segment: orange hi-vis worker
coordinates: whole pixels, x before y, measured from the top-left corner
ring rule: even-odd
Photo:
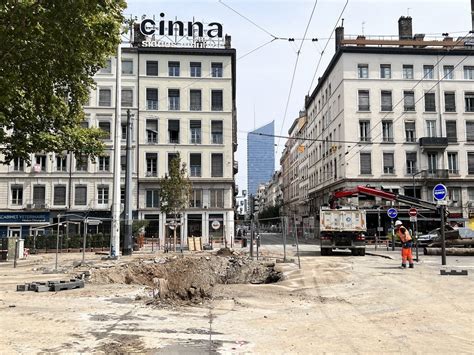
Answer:
[[[397,220],[395,223],[395,230],[400,239],[402,243],[402,249],[401,253],[402,257],[402,267],[406,269],[406,261],[408,260],[410,268],[414,268],[413,258],[412,253],[412,239],[407,229],[403,226],[401,221]]]

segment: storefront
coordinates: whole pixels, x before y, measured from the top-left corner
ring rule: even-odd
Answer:
[[[0,238],[11,237],[20,237],[25,238],[30,235],[33,235],[37,233],[41,233],[41,226],[47,227],[50,223],[50,212],[0,212]]]

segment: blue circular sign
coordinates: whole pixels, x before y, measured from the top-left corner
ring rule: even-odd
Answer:
[[[441,184],[437,184],[433,189],[433,195],[434,199],[439,200],[437,201],[444,200],[447,196],[447,189],[445,185]]]
[[[394,219],[398,216],[398,212],[397,209],[393,208],[391,208],[387,210],[387,214],[390,218]]]

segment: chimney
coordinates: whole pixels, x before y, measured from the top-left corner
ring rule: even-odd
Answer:
[[[340,26],[336,28],[335,33],[335,46],[336,52],[341,46],[341,42],[344,38],[344,27],[342,26]]]
[[[142,40],[143,41],[147,40],[146,39],[145,35],[142,34],[140,30],[140,25],[139,23],[135,23],[133,27],[133,39],[132,46],[135,47],[141,47]]]
[[[412,38],[412,19],[410,16],[404,17],[406,16],[401,16],[398,21],[399,29],[399,40],[413,39]]]
[[[230,49],[231,47],[231,36],[226,34],[225,37],[225,46],[224,44],[225,49]]]

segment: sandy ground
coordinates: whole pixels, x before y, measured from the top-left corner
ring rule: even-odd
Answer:
[[[0,263],[0,350],[1,354],[51,352],[157,353],[176,354],[243,353],[278,354],[283,353],[305,354],[316,353],[474,353],[474,257],[448,257],[448,269],[468,269],[469,276],[440,276],[440,256],[423,256],[414,269],[400,270],[398,253],[377,251],[394,259],[377,256],[353,257],[347,254],[321,258],[315,245],[301,245],[301,271],[295,263],[278,264],[285,275],[285,280],[276,284],[260,285],[220,285],[216,287],[214,301],[194,307],[159,307],[146,305],[135,297],[149,292],[136,285],[88,285],[83,289],[53,293],[15,292],[16,284],[34,281],[67,279],[67,275],[43,274],[41,267],[51,268],[54,264],[54,255],[32,256],[23,261],[14,270],[11,263]],[[61,255],[60,265],[71,267],[73,260],[80,260],[81,255]],[[264,254],[278,255],[282,249],[276,246],[262,247]],[[100,263],[98,256],[87,255],[88,261]],[[295,248],[290,246],[287,253],[292,254]]]

